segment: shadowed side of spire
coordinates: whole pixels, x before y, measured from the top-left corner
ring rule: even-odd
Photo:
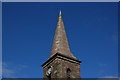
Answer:
[[[64,25],[62,18],[62,14],[61,11],[60,11],[57,25],[55,34],[53,44],[52,46],[52,50],[50,56],[51,57],[57,53],[59,53],[69,57],[75,58],[70,51],[70,50],[67,38],[65,30]]]

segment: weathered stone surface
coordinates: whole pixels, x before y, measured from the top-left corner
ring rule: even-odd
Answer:
[[[58,52],[59,53],[66,55],[70,57],[77,58],[75,57],[74,57],[70,51],[70,50],[67,38],[65,30],[64,25],[62,18],[62,16],[61,11],[59,15],[59,16],[56,30],[53,43],[52,48],[52,50],[50,56],[51,57]]]
[[[70,78],[80,78],[80,64],[73,63],[69,61],[57,58],[56,59],[44,68],[44,78],[47,78],[46,73],[48,69],[49,66],[52,66],[53,68],[51,75],[51,78],[67,78],[67,70],[69,67],[70,71],[71,69]]]

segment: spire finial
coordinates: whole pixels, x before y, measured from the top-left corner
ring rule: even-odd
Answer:
[[[60,9],[59,16],[62,14]]]

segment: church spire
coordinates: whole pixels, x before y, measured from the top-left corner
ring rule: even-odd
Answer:
[[[60,10],[59,14],[58,21],[55,34],[53,43],[52,48],[52,50],[50,56],[51,57],[57,53],[59,53],[66,56],[77,59],[72,55],[72,52],[71,54],[70,50],[67,38],[64,26],[64,24],[62,18],[62,14]]]

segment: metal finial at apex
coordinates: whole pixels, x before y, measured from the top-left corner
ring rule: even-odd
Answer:
[[[62,13],[60,9],[59,15],[63,14]]]

